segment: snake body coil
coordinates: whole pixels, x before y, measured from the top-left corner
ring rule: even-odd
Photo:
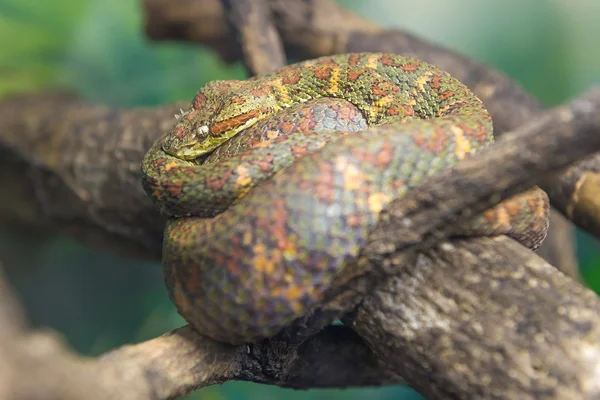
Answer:
[[[341,276],[348,267],[368,266],[359,254],[382,209],[435,172],[453,165],[493,141],[491,120],[481,101],[461,83],[433,66],[413,58],[389,54],[360,53],[326,57],[285,67],[271,74],[247,81],[216,81],[199,90],[189,110],[180,116],[174,129],[152,147],[142,163],[143,187],[164,214],[169,215],[163,246],[163,266],[170,294],[179,311],[199,332],[217,340],[236,344],[270,337],[300,317],[315,310],[331,291],[343,289]],[[512,235],[531,247],[539,246],[547,227],[548,203],[544,193],[536,189],[503,203],[465,226],[460,235]],[[344,111],[333,116],[331,108]]]

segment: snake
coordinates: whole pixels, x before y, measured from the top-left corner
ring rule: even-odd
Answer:
[[[382,211],[437,172],[450,167],[494,142],[492,120],[482,101],[462,83],[435,66],[416,58],[388,53],[348,53],[306,60],[248,80],[225,80],[209,82],[198,91],[188,109],[176,115],[174,127],[152,145],[141,163],[142,186],[161,213],[167,216],[162,248],[162,265],[170,297],[179,312],[200,334],[221,342],[234,344],[251,343],[272,337],[307,315],[312,315],[345,290],[346,276],[354,276],[370,267],[362,253]],[[548,197],[540,188],[532,188],[457,226],[455,236],[483,236],[508,235],[535,250],[544,239],[548,226]],[[356,304],[358,292],[348,304]]]

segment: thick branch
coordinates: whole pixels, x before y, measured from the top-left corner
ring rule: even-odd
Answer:
[[[0,100],[0,179],[7,189],[3,193],[0,221],[69,234],[97,247],[143,258],[159,259],[164,221],[141,188],[139,171],[142,158],[146,150],[174,124],[174,117],[183,103],[164,107],[121,110],[84,103],[70,96],[49,93],[17,96]]]
[[[46,400],[50,399],[73,400],[85,399],[96,400],[122,399],[127,400],[168,399],[182,396],[197,388],[232,380],[246,380],[268,384],[299,388],[318,387],[338,387],[395,384],[403,382],[400,378],[382,369],[378,359],[354,332],[343,326],[330,327],[304,343],[299,347],[280,342],[267,341],[251,347],[224,345],[202,337],[187,326],[152,340],[134,345],[124,346],[95,359],[80,357],[67,348],[54,333],[43,331],[27,331],[21,310],[4,279],[0,270],[0,400]]]
[[[355,314],[352,325],[381,358],[382,363],[392,371],[401,371],[408,382],[428,399],[596,399],[600,394],[600,301],[596,295],[560,273],[533,253],[509,238],[499,237],[494,239],[482,238],[444,243],[418,257],[414,264],[401,263],[391,267],[401,272],[397,275],[381,281],[380,287],[367,297]],[[404,257],[390,257],[392,264]]]
[[[244,380],[266,384],[298,388],[365,386],[403,383],[400,378],[382,369],[377,358],[357,335],[349,329],[341,326],[329,327],[297,348],[282,342],[267,341],[256,345],[231,346],[220,344],[200,336],[187,326],[150,341],[117,349],[99,358],[105,367],[115,371],[117,376],[126,371],[130,375],[135,371],[138,381],[148,386],[161,399],[180,396],[198,388],[231,380]]]
[[[282,43],[272,20],[269,7],[266,0],[222,0],[230,26],[238,42],[247,70],[253,75],[263,74],[284,66],[286,62]]]

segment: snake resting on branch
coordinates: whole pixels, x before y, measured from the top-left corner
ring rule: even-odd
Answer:
[[[193,100],[190,109],[177,116],[177,125],[150,149],[141,165],[144,189],[163,213],[169,216],[163,242],[163,268],[170,295],[179,312],[198,332],[219,341],[239,344],[271,337],[304,316],[317,312],[332,298],[344,292],[345,278],[370,267],[361,253],[382,209],[410,190],[417,190],[426,177],[454,164],[493,142],[492,121],[480,100],[465,86],[442,70],[417,59],[392,54],[364,53],[329,56],[292,65],[266,75],[243,81],[214,81],[202,87]],[[535,188],[516,196],[456,227],[456,236],[509,235],[530,248],[537,248],[545,236],[548,225],[548,198],[542,190]],[[359,301],[353,297],[348,306]]]

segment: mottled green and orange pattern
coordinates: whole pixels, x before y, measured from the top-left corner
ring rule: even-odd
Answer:
[[[344,269],[370,265],[359,255],[381,212],[392,200],[401,197],[410,189],[416,190],[425,178],[460,161],[493,141],[491,120],[481,101],[460,82],[433,66],[413,58],[389,54],[358,53],[326,57],[285,67],[268,75],[245,81],[218,81],[201,88],[187,112],[182,112],[174,129],[152,147],[142,163],[143,187],[164,214],[169,215],[163,246],[163,266],[170,294],[179,311],[200,333],[220,341],[238,344],[273,336],[299,318],[318,309],[331,294],[343,291]],[[511,235],[532,248],[539,246],[548,226],[548,202],[545,193],[536,189],[509,200],[457,229],[457,235]]]

